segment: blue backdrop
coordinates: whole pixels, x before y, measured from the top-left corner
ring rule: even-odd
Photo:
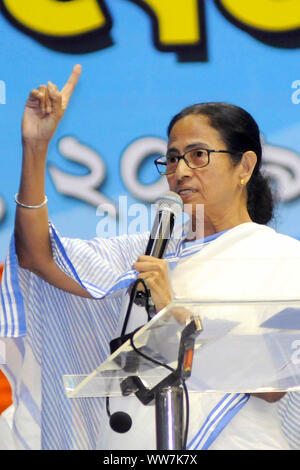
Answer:
[[[31,89],[50,80],[62,88],[74,64],[82,63],[83,72],[64,118],[50,146],[47,173],[47,192],[51,219],[63,235],[84,238],[95,237],[99,216],[96,212],[97,205],[104,201],[119,205],[119,195],[128,195],[128,202],[151,202],[165,186],[149,163],[148,155],[159,152],[165,147],[166,129],[169,119],[184,106],[203,101],[225,101],[242,106],[255,117],[261,129],[264,142],[265,168],[270,172],[282,201],[274,224],[279,231],[300,238],[300,95],[299,49],[300,3],[294,0],[272,2],[266,1],[239,2],[234,1],[160,0],[137,1],[112,0],[104,2],[75,0],[71,1],[45,0],[38,2],[42,10],[31,0],[2,0],[0,15],[0,87],[1,187],[0,260],[4,259],[13,226],[14,212],[14,195],[17,191],[21,166],[20,124],[25,101]],[[98,24],[86,26],[84,15],[73,8],[99,9]],[[59,28],[60,9],[54,12],[57,20],[51,23],[52,7],[63,8],[72,32]],[[137,173],[129,166],[136,160],[143,163]],[[95,24],[98,16],[90,15]]]

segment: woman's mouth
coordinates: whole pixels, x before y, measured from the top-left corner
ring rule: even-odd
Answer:
[[[183,190],[178,190],[177,193],[178,193],[180,197],[184,197],[189,195],[195,193],[196,191],[192,189],[181,189]]]

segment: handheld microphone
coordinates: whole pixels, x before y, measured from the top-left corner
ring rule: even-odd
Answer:
[[[163,257],[172,234],[176,217],[182,213],[183,203],[180,197],[176,192],[168,191],[161,196],[156,202],[157,212],[151,232],[145,254],[159,258]]]
[[[183,205],[181,198],[176,192],[168,191],[159,198],[155,204],[157,211],[146,249],[145,254],[155,257],[160,258],[164,256],[167,246],[173,231],[176,217],[182,213]],[[110,344],[111,354],[128,339],[133,334],[125,335],[125,333],[131,310],[133,302],[138,305],[142,306],[146,305],[147,312],[150,317],[155,313],[155,306],[149,302],[150,293],[146,287],[146,293],[142,291],[136,292],[137,280],[131,293],[130,301],[125,318],[122,330],[121,337],[111,341]],[[132,419],[127,413],[121,412],[110,413],[109,406],[109,399],[107,396],[106,401],[106,409],[111,428],[116,432],[121,433],[128,432],[132,425]]]
[[[157,211],[146,249],[145,254],[158,258],[163,258],[173,231],[176,217],[182,214],[183,207],[183,203],[180,197],[176,192],[169,191],[160,196],[157,200],[155,204]],[[145,306],[147,300],[147,313],[150,318],[155,315],[156,311],[155,306],[152,301],[150,295],[142,291],[136,293],[134,301],[135,304],[141,306]]]

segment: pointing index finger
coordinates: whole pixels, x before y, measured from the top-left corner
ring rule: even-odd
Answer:
[[[63,99],[64,105],[66,106],[76,86],[80,76],[82,68],[81,65],[77,64],[78,65],[75,65],[71,74],[68,80],[62,89],[61,92]]]

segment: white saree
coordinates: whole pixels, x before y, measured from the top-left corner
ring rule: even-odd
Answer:
[[[50,226],[54,259],[64,271],[88,290],[95,300],[79,298],[55,288],[18,266],[13,239],[6,263],[1,290],[0,332],[6,347],[6,363],[1,367],[9,379],[13,390],[14,412],[11,427],[11,441],[16,449],[156,449],[152,417],[153,407],[138,405],[136,397],[111,403],[112,412],[128,409],[133,419],[133,428],[122,436],[110,430],[102,399],[83,399],[68,401],[63,389],[62,378],[63,374],[88,374],[109,355],[109,341],[116,336],[123,320],[120,314],[128,286],[137,277],[131,266],[139,255],[144,253],[148,235],[123,236],[108,240],[95,239],[90,241],[73,240],[60,238],[54,228]],[[172,284],[176,295],[191,297],[201,295],[205,298],[242,297],[248,298],[250,293],[265,296],[264,286],[269,285],[268,296],[290,296],[290,288],[295,292],[299,278],[296,273],[285,273],[283,260],[288,257],[300,258],[300,243],[269,228],[252,223],[248,223],[235,227],[206,244],[184,244],[174,240],[170,242],[167,255],[172,269]],[[288,393],[279,403],[271,404],[245,394],[191,394],[191,415],[188,442],[189,449],[277,449],[300,448],[300,401],[298,393]],[[230,281],[230,264],[223,272],[214,266],[209,274],[201,271],[201,260],[208,259],[216,262],[220,259],[238,260],[242,258],[256,259],[258,264],[253,263],[253,271],[241,273],[236,264],[232,271],[240,272],[238,285]],[[280,269],[276,271],[262,268],[260,261],[265,258],[277,259]],[[145,323],[146,317],[137,319],[139,323]]]

